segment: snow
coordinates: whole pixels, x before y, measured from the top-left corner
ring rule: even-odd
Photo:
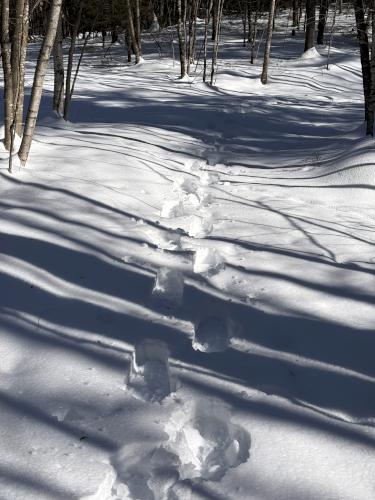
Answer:
[[[303,52],[302,56],[301,54],[301,59],[305,59],[306,60],[320,58],[321,56],[315,47],[313,47]]]
[[[152,291],[153,297],[162,303],[165,303],[171,306],[178,306],[182,304],[183,300],[183,295],[184,285],[183,274],[179,271],[167,268],[160,268],[157,273],[153,290]]]
[[[7,500],[134,500],[222,498],[240,500],[340,499],[374,500],[375,435],[374,362],[375,343],[374,164],[373,139],[364,137],[362,83],[357,41],[349,35],[354,16],[339,15],[330,58],[330,69],[326,71],[327,47],[319,47],[321,57],[300,61],[304,34],[285,38],[288,13],[284,13],[273,38],[269,85],[260,86],[261,56],[250,66],[248,48],[241,48],[241,20],[225,19],[217,80],[213,87],[201,83],[200,66],[190,85],[175,85],[180,70],[168,54],[159,59],[152,35],[144,34],[146,65],[127,65],[122,46],[113,47],[104,65],[99,40],[90,38],[91,49],[84,57],[68,124],[56,118],[51,111],[52,67],[48,75],[41,112],[28,166],[8,175],[6,154],[0,161],[1,194],[0,205],[0,498]],[[27,77],[29,83],[39,44],[31,41]]]
[[[215,273],[219,271],[223,268],[224,264],[223,260],[221,256],[218,251],[214,248],[208,247],[200,247],[195,251],[194,266],[194,273],[202,274],[206,274]]]

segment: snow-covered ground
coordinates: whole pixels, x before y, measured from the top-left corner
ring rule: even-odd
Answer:
[[[351,18],[341,17],[341,32],[334,37],[329,70],[325,69],[327,48],[318,46],[318,53],[302,58],[303,36],[286,37],[284,24],[275,31],[269,86],[259,84],[260,60],[250,67],[248,49],[242,47],[239,21],[226,21],[218,75],[213,89],[202,84],[199,74],[191,83],[178,81],[178,66],[168,57],[159,58],[151,37],[145,37],[145,63],[129,67],[119,46],[104,61],[99,42],[92,41],[80,74],[69,124],[56,119],[50,112],[52,80],[50,75],[28,168],[9,176],[2,160],[0,211],[0,500],[136,500],[217,499],[228,500],[374,500],[375,494],[375,157],[373,140],[363,138],[361,74],[356,40],[350,34]]]

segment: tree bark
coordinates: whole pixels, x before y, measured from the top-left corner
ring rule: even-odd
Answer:
[[[216,70],[218,55],[220,31],[222,15],[224,3],[224,0],[218,0],[216,7],[216,9],[214,7],[214,14],[216,10],[216,14],[213,18],[216,20],[215,27],[215,36],[213,50],[211,70],[210,84],[213,85],[215,72]]]
[[[305,52],[315,46],[315,0],[306,0],[306,24],[305,45],[304,50]]]
[[[354,0],[355,17],[359,43],[362,72],[364,95],[366,129],[366,135],[373,135],[373,124],[374,120],[373,111],[370,106],[371,88],[371,74],[367,28],[367,24],[365,20],[363,0]]]
[[[15,14],[15,22],[12,39],[11,62],[11,67],[13,82],[13,104],[12,133],[17,133],[20,137],[22,134],[23,111],[24,91],[25,69],[26,54],[28,37],[29,11],[29,4],[28,0],[17,0]]]
[[[328,4],[328,0],[321,0],[319,15],[318,27],[317,42],[320,45],[324,43],[324,38],[328,9],[329,5]]]
[[[205,22],[204,43],[204,61],[203,78],[203,82],[206,82],[207,68],[207,60],[208,38],[208,30],[210,19],[213,4],[213,0],[207,0],[206,15]]]
[[[354,0],[355,17],[359,43],[362,72],[364,95],[365,112],[366,130],[366,135],[372,135],[373,131],[373,125],[374,117],[370,106],[371,86],[371,74],[369,52],[369,47],[367,29],[367,23],[365,22],[364,7],[363,0]]]
[[[185,77],[187,73],[186,54],[186,25],[182,7],[182,0],[177,0],[178,20],[178,30],[179,48],[180,58],[181,78]],[[186,12],[186,3],[184,6]]]
[[[38,57],[27,115],[24,131],[20,148],[18,153],[22,166],[26,164],[29,154],[34,133],[42,95],[43,85],[48,65],[56,34],[63,0],[52,0],[47,30]]]
[[[135,30],[134,24],[133,13],[130,2],[130,0],[126,0],[126,4],[128,20],[128,31],[131,39],[132,45],[135,55],[136,60],[136,64],[140,63],[141,59],[141,53],[140,48],[137,41],[137,36]]]
[[[64,120],[68,120],[70,106],[71,100],[71,81],[76,41],[81,20],[83,5],[83,0],[80,0],[78,7],[77,17],[70,34],[71,36],[70,45],[69,49],[68,62],[66,74],[65,89],[64,112],[63,114]]]
[[[53,49],[54,69],[54,89],[53,106],[53,110],[61,116],[63,116],[64,110],[64,83],[65,77],[64,68],[62,40],[62,16],[60,15],[57,31],[56,37]]]
[[[1,43],[2,61],[4,81],[4,126],[5,130],[4,145],[6,150],[10,151],[12,139],[11,138],[11,127],[13,120],[13,79],[11,65],[11,51],[9,27],[10,21],[9,0],[2,0],[1,7]]]
[[[261,81],[263,84],[267,84],[268,78],[268,70],[270,54],[272,38],[274,21],[275,11],[276,0],[271,0],[269,15],[268,22],[266,43],[264,55],[263,68],[261,77]]]

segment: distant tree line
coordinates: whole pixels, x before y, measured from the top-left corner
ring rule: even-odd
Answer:
[[[5,148],[12,152],[16,134],[22,138],[18,156],[22,165],[26,165],[36,124],[48,62],[53,56],[54,74],[54,90],[53,109],[67,121],[79,70],[90,36],[101,36],[103,50],[108,51],[110,47],[121,39],[125,46],[128,62],[140,63],[142,59],[142,32],[148,30],[156,33],[171,32],[178,42],[178,47],[181,79],[188,78],[198,55],[203,63],[202,79],[213,86],[219,57],[220,35],[223,16],[232,16],[242,19],[241,37],[244,45],[249,47],[249,63],[253,64],[256,57],[256,43],[260,30],[265,31],[263,64],[261,80],[265,85],[268,81],[268,69],[272,43],[272,37],[278,14],[288,8],[290,19],[289,34],[294,37],[299,32],[304,32],[304,50],[308,51],[318,44],[326,43],[327,17],[330,11],[334,17],[343,10],[342,1],[319,0],[1,0],[1,52],[4,83],[4,108]],[[366,130],[367,135],[373,135],[375,108],[375,0],[354,0],[350,8],[354,10],[363,78]],[[28,42],[36,38],[41,40],[40,52],[37,60],[29,105],[24,118],[25,70]],[[199,18],[203,40],[198,53],[197,40]],[[78,38],[81,38],[79,58],[75,59]],[[9,158],[9,169],[12,170],[12,154]],[[370,45],[368,33],[371,29],[372,36]],[[64,58],[63,46],[68,53]]]

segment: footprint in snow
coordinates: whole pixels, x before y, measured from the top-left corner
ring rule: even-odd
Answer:
[[[176,385],[170,374],[169,363],[169,350],[167,346],[163,341],[156,339],[145,339],[134,348],[129,371],[126,377],[126,384],[129,391],[133,393],[135,397],[147,401],[156,402],[160,402],[172,392],[174,392]]]
[[[183,275],[180,271],[162,266],[157,272],[152,292],[153,299],[162,306],[177,307],[181,305],[183,301],[184,283]]]
[[[240,328],[238,324],[230,318],[226,317],[207,317],[198,322],[195,326],[194,338],[192,344],[193,349],[199,351],[209,353],[225,351],[229,346],[232,338],[239,334]]]

